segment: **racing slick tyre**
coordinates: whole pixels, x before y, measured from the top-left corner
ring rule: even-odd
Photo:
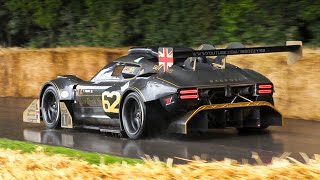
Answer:
[[[145,104],[142,99],[136,92],[131,92],[125,99],[122,108],[122,114],[121,114],[123,126],[125,132],[130,139],[137,139],[141,138],[145,135],[146,127],[146,108]]]
[[[49,86],[44,92],[43,97],[41,103],[41,111],[43,119],[44,122],[47,128],[52,129],[57,129],[61,127],[60,124],[60,101],[58,95],[58,94],[55,88],[51,86]]]

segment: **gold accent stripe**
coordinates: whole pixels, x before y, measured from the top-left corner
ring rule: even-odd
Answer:
[[[189,88],[193,87],[204,88],[222,88],[226,86],[226,84],[210,84],[208,85],[197,85],[187,86],[183,86],[183,88]],[[241,83],[231,83],[227,85],[230,85],[228,86],[234,87],[243,86],[247,86],[254,85],[254,83],[249,83],[245,84]],[[167,80],[157,77],[154,77],[160,80],[170,84],[178,88],[182,88],[182,86],[177,85]]]
[[[181,88],[181,87],[171,82],[161,78],[157,77],[156,78],[158,79],[165,82],[170,84],[176,87]]]
[[[252,102],[247,102],[229,103],[221,104],[205,105],[201,106],[191,114],[187,120],[184,125],[185,125],[185,134],[187,134],[187,124],[191,119],[194,116],[201,111],[205,110],[222,109],[232,108],[245,107],[252,107],[263,106],[267,106],[272,108],[280,114],[282,119],[282,124],[284,123],[283,121],[283,117],[281,112],[274,107],[271,103],[264,101],[256,101]]]
[[[77,97],[99,97],[103,95],[97,95],[95,94],[96,95],[91,94],[93,95],[83,94],[82,95],[78,94]]]

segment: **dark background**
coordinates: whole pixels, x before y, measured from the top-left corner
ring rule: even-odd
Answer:
[[[320,0],[314,0],[236,0],[159,0],[155,1],[149,0],[0,0],[0,46],[7,47],[15,46],[28,47],[87,46],[97,46],[114,47],[138,45],[169,44],[176,45],[197,46],[204,43],[219,44],[224,44],[235,41],[240,41],[247,44],[278,44],[290,40],[300,40],[312,46],[320,44]]]

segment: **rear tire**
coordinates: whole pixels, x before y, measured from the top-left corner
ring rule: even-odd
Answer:
[[[137,92],[131,92],[125,99],[123,103],[121,116],[122,118],[123,127],[125,131],[125,132],[130,139],[139,139],[145,136],[146,127],[146,107],[144,102]]]
[[[44,122],[47,128],[52,129],[56,129],[61,128],[60,121],[60,102],[57,90],[54,87],[50,86],[44,91],[43,96],[41,103],[41,111],[43,119]]]

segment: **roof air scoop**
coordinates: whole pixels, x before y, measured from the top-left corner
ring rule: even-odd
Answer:
[[[198,50],[213,50],[216,48],[212,45],[208,44],[201,44],[203,45],[199,46]]]
[[[233,42],[229,44],[226,48],[227,49],[232,49],[241,48],[245,48],[245,47],[242,43],[238,42]],[[214,63],[218,64],[222,64],[222,60],[225,58],[226,58],[227,55],[219,55],[221,56],[217,56],[214,60]]]
[[[195,70],[196,66],[197,58],[199,57],[188,57],[184,63],[184,64],[188,69],[192,69]],[[216,48],[212,45],[208,44],[203,44],[199,46],[197,50],[213,50]],[[194,65],[191,65],[192,64]]]
[[[156,52],[154,47],[132,47],[134,48],[130,48],[128,54],[150,54],[157,57],[158,55],[158,53]]]

